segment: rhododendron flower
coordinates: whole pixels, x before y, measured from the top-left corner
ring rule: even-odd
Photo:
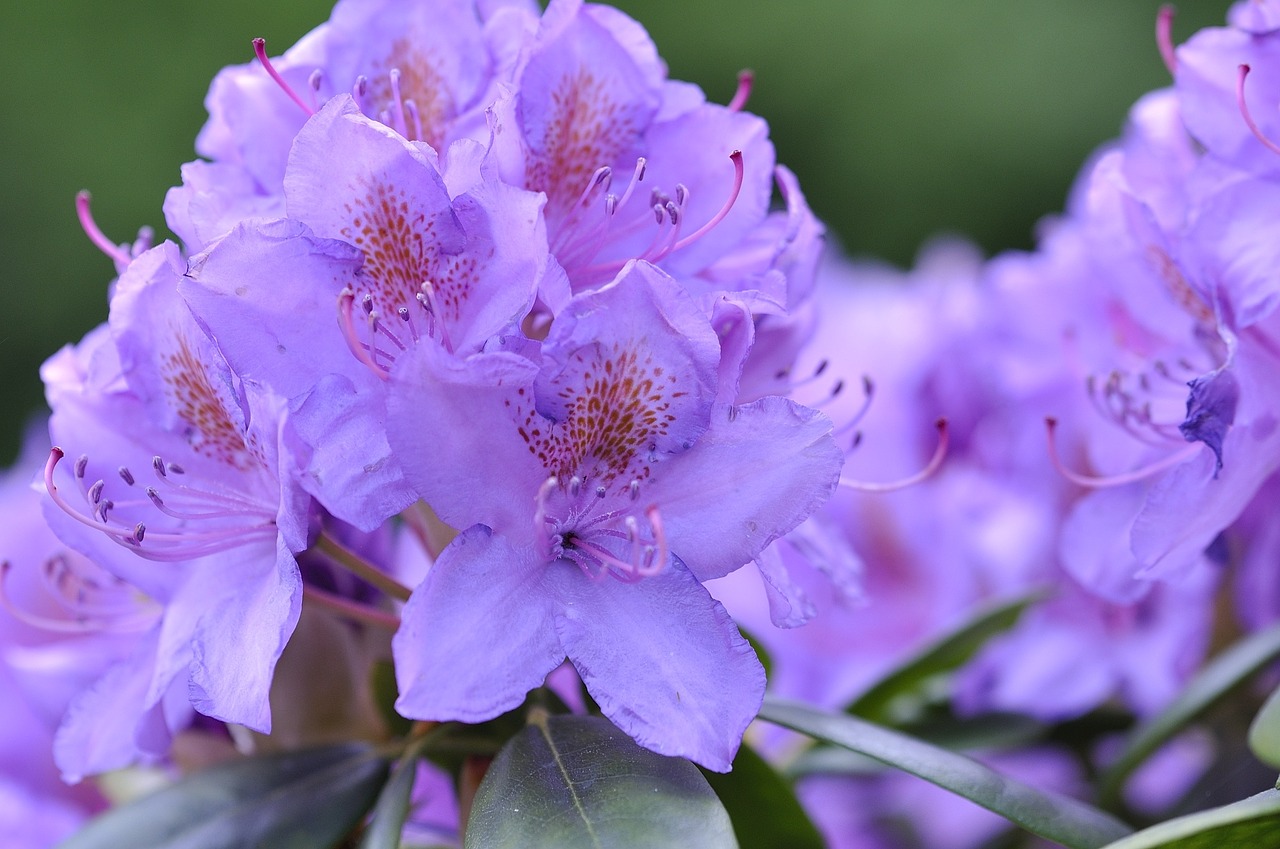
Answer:
[[[393,372],[388,433],[413,485],[444,521],[465,531],[442,553],[409,602],[394,643],[402,714],[417,718],[481,721],[513,708],[567,656],[606,715],[645,746],[726,771],[763,694],[763,673],[750,647],[700,582],[736,570],[810,514],[830,494],[841,461],[824,416],[776,396],[738,407],[716,402],[720,349],[708,319],[676,283],[649,264],[630,264],[611,285],[572,300],[553,325],[537,359],[495,350],[463,360],[443,357],[435,346],[418,346]]]
[[[68,723],[84,734],[112,740],[112,756],[86,765],[92,772],[119,766],[135,744],[152,753],[166,746],[174,693],[204,714],[264,731],[270,728],[268,693],[273,668],[298,618],[302,588],[294,555],[307,547],[313,513],[311,499],[293,483],[294,444],[289,439],[282,405],[274,395],[237,379],[177,295],[177,283],[186,266],[174,245],[166,243],[137,258],[120,278],[112,300],[109,324],[47,362],[43,372],[52,413],[50,430],[56,445],[45,470],[46,517],[60,537],[117,577],[143,592],[162,609],[157,623],[128,663],[118,666],[73,705]],[[64,750],[81,758],[94,748],[82,742]],[[70,739],[78,733],[64,726],[63,736]]]
[[[293,428],[307,449],[301,483],[332,513],[369,531],[413,501],[384,436],[385,381],[398,357],[421,343],[461,356],[479,351],[493,336],[514,332],[532,306],[540,284],[555,285],[555,268],[549,273],[540,197],[482,176],[478,166],[454,172],[463,184],[452,193],[430,152],[361,114],[348,96],[333,98],[298,135],[285,179],[288,220],[244,222],[204,255],[196,257],[181,290],[238,374],[269,387],[291,403]]]

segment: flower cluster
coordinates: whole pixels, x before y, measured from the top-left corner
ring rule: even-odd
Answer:
[[[748,84],[728,107],[708,102],[695,86],[670,80],[644,30],[616,10],[563,0],[550,4],[344,0],[328,21],[275,61],[259,39],[257,61],[222,72],[212,86],[199,152],[165,202],[166,220],[184,244],[114,246],[98,232],[81,197],[85,228],[116,263],[108,322],[45,364],[52,450],[43,471],[44,517],[74,558],[12,563],[6,596],[30,620],[46,619],[14,590],[37,569],[72,603],[77,630],[129,637],[129,645],[74,699],[58,732],[57,763],[69,780],[165,755],[194,715],[280,738],[273,716],[307,604],[390,632],[402,717],[482,723],[516,707],[567,658],[602,711],[643,745],[726,771],[765,688],[754,651],[701,583],[736,570],[806,519],[832,493],[842,460],[823,414],[788,399],[749,390],[757,330],[797,336],[823,236],[789,171],[776,165],[765,121],[743,110]]]
[[[1206,660],[1212,634],[1262,629],[1280,619],[1273,501],[1280,461],[1280,297],[1274,212],[1280,181],[1280,2],[1244,0],[1229,21],[1175,48],[1162,12],[1160,47],[1175,83],[1136,104],[1123,136],[1087,163],[1063,215],[1044,223],[1038,250],[985,261],[963,243],[935,243],[910,273],[822,256],[824,234],[789,170],[776,164],[765,121],[747,111],[749,74],[726,106],[673,79],[641,26],[613,8],[559,0],[340,0],[329,21],[274,59],[259,39],[254,61],[220,72],[205,101],[211,115],[163,211],[179,242],[112,244],[77,200],[85,231],[115,264],[107,322],[49,359],[42,372],[51,416],[0,493],[16,522],[0,538],[0,680],[8,694],[0,751],[41,765],[22,777],[0,769],[0,823],[35,796],[52,812],[29,844],[42,846],[106,805],[91,785],[59,785],[142,762],[193,770],[244,751],[271,752],[332,740],[425,739],[439,723],[485,725],[536,699],[601,713],[644,748],[727,772],[764,699],[765,670],[743,628],[769,651],[773,692],[833,711],[872,710],[859,700],[918,650],[996,605],[1022,612],[947,662],[945,683],[877,707],[873,719],[911,729],[939,718],[971,732],[974,717],[1019,715],[973,748],[1004,771],[1076,795],[1116,749],[1110,725],[1070,752],[1045,729],[1102,715],[1148,718],[1169,704]],[[796,790],[832,846],[980,846],[1000,825],[971,811],[894,830],[896,812],[939,805],[905,779],[855,770],[799,777]],[[1130,809],[1164,811],[1214,756],[1202,739],[1182,738],[1159,754],[1160,777],[1129,783]],[[441,773],[421,765],[418,826],[455,832],[459,814]],[[795,757],[794,738],[761,730],[748,740],[778,762]],[[376,705],[370,674],[393,667],[395,695]]]

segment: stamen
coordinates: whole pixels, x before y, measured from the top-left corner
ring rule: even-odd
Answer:
[[[113,541],[129,548],[144,558],[161,561],[183,561],[226,550],[266,537],[274,537],[277,532],[272,518],[254,525],[222,527],[206,532],[151,533],[147,538],[162,544],[170,543],[177,547],[167,550],[141,549],[139,530],[146,535],[146,528],[141,522],[128,529],[109,524],[108,518],[115,505],[109,498],[103,498],[102,481],[97,482],[84,493],[92,506],[91,516],[87,516],[67,502],[54,482],[54,470],[65,455],[61,448],[54,446],[51,450],[44,472],[45,488],[54,504],[73,520],[101,532]],[[246,516],[247,510],[238,510],[228,515]],[[165,468],[157,459],[156,467]]]
[[[399,628],[402,620],[397,615],[368,606],[319,589],[304,583],[303,592],[304,600],[315,604],[339,615],[360,623],[369,625],[395,633]]]
[[[1164,4],[1159,9],[1156,20],[1156,40],[1161,57],[1167,69],[1171,76],[1176,75],[1177,65],[1174,45],[1172,39],[1172,26],[1176,11],[1172,4]]]
[[[392,68],[388,74],[390,85],[393,107],[391,115],[395,123],[392,127],[403,136],[408,136],[404,103],[401,95],[400,82],[401,73],[398,68]]]
[[[25,609],[14,602],[7,588],[7,581],[13,566],[8,560],[0,562],[0,607],[17,620],[32,627],[54,633],[69,634],[86,634],[107,631],[118,632],[142,630],[155,622],[155,615],[149,615],[112,619],[101,617],[94,618],[82,614],[73,619],[61,619],[37,614]]]
[[[118,266],[127,266],[133,257],[121,246],[110,241],[100,229],[93,218],[90,207],[91,197],[89,192],[83,190],[77,193],[75,202],[78,219],[81,226],[86,235],[92,243]]]
[[[899,490],[915,485],[926,480],[937,472],[944,460],[949,448],[949,430],[946,418],[939,418],[936,423],[938,434],[938,442],[933,455],[923,469],[911,476],[889,483],[866,483],[843,477],[839,479],[838,485],[856,491],[872,493],[881,493]]]
[[[412,138],[416,140],[422,140],[424,135],[421,117],[415,101],[407,98],[404,102],[404,107],[405,111],[409,117],[409,122],[413,130],[413,134]]]
[[[575,537],[572,542],[572,547],[565,550],[568,551],[577,550],[597,560],[601,565],[615,569],[620,576],[630,576],[635,574],[636,568],[633,564],[622,560],[599,546],[580,538]]]
[[[420,286],[420,293],[425,299],[425,304],[434,318],[434,329],[438,331],[440,344],[451,354],[454,350],[439,305],[436,289],[430,280],[424,280]]]
[[[1246,124],[1255,137],[1268,149],[1274,153],[1280,154],[1280,146],[1265,136],[1253,119],[1249,111],[1244,94],[1245,81],[1252,68],[1247,64],[1240,64],[1237,85],[1237,99],[1238,107]]]
[[[737,79],[737,88],[731,100],[727,105],[728,110],[736,112],[742,110],[748,101],[753,88],[754,80],[754,72],[749,69],[744,69],[739,72]]]
[[[266,53],[265,38],[253,38],[252,43],[256,57],[272,79],[309,117],[313,115],[315,111],[293,90],[274,67]]]
[[[334,563],[346,569],[391,597],[401,601],[407,601],[411,594],[411,590],[366,561],[333,538],[326,532],[322,531],[313,548],[324,554]]]
[[[632,195],[639,183],[643,181],[646,172],[647,164],[647,159],[644,157],[638,157],[636,161],[636,165],[631,178],[621,197],[617,199],[615,206],[615,210],[625,205]]]
[[[344,338],[354,356],[380,379],[386,381],[389,377],[389,371],[381,367],[373,358],[370,353],[371,347],[361,342],[356,332],[355,325],[352,314],[355,297],[354,292],[349,288],[344,288],[339,296],[338,303],[339,325]]]
[[[651,505],[646,509],[645,514],[649,521],[653,534],[656,549],[655,556],[650,567],[638,570],[642,576],[651,576],[659,573],[666,568],[669,557],[669,550],[660,513],[656,505]]]
[[[124,466],[120,466],[118,469],[118,474],[125,483],[130,486],[134,485],[135,480],[132,474],[128,468]]]
[[[1141,481],[1187,461],[1197,453],[1201,446],[1197,443],[1184,448],[1167,457],[1146,466],[1130,472],[1111,476],[1097,476],[1085,475],[1066,468],[1062,461],[1057,447],[1056,432],[1057,420],[1053,417],[1045,417],[1048,449],[1051,461],[1056,471],[1069,481],[1085,488],[1101,488],[1124,485]]]

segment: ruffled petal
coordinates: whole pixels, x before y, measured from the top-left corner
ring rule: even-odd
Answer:
[[[610,579],[591,580],[563,560],[547,569],[545,584],[559,601],[554,627],[567,654],[605,715],[642,745],[662,754],[685,757],[715,771],[729,771],[743,732],[760,708],[765,683],[764,669],[728,614],[677,560],[659,575],[630,584]]]
[[[553,601],[540,583],[545,565],[535,561],[529,549],[517,549],[484,526],[474,526],[455,539],[438,558],[423,582],[415,589],[402,614],[402,624],[392,643],[400,695],[395,708],[404,716],[417,719],[482,722],[519,706],[530,690],[541,685],[549,673],[564,661],[565,654],[552,626]]]

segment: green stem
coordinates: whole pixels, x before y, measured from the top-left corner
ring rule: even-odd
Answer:
[[[323,531],[313,547],[328,557],[334,562],[366,581],[388,595],[401,601],[408,601],[412,591],[335,540]]]

